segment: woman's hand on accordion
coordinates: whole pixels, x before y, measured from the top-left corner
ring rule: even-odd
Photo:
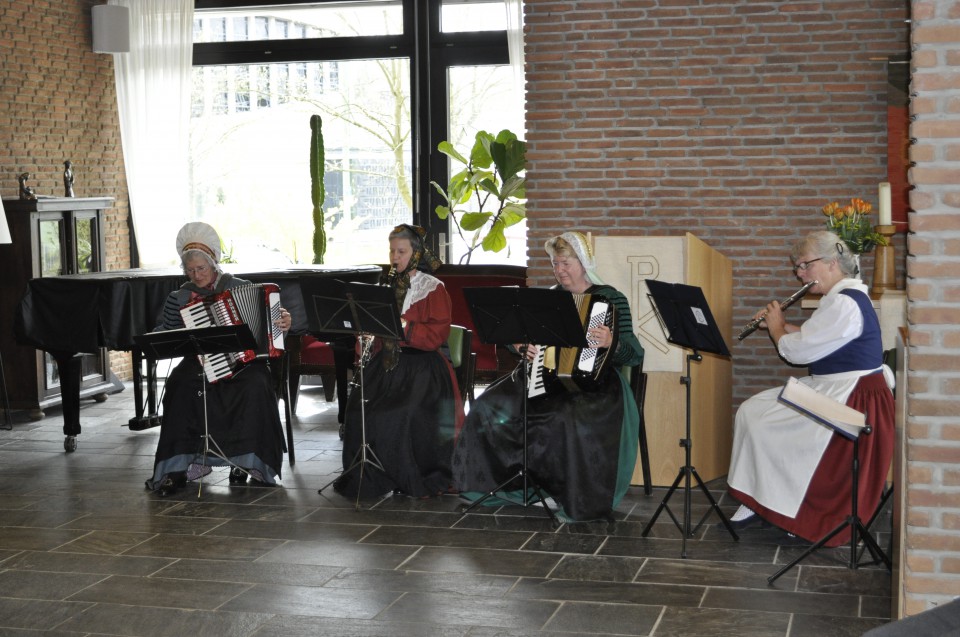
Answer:
[[[609,327],[605,325],[601,325],[597,327],[589,329],[586,336],[589,347],[605,348],[609,348],[613,341],[613,334]]]
[[[514,347],[522,356],[531,361],[535,360],[539,351],[537,345],[531,344],[514,344]]]
[[[285,332],[289,330],[291,326],[292,322],[292,318],[290,314],[286,309],[281,307],[280,310],[280,317],[275,323],[281,330]]]

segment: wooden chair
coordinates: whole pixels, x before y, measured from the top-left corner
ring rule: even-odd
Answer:
[[[636,366],[626,366],[621,368],[621,372],[628,381],[638,408],[639,416],[639,449],[644,492],[649,496],[652,492],[652,482],[649,455],[649,450],[645,426],[644,407],[647,379],[647,374],[642,371],[643,367],[642,363]]]
[[[462,401],[473,400],[474,368],[477,354],[472,351],[472,330],[462,326],[452,325],[447,342],[450,360],[454,370]]]
[[[282,400],[284,404],[284,419],[286,427],[286,435],[288,462],[292,467],[295,463],[295,457],[293,435],[292,418],[294,411],[290,390],[289,378],[290,362],[290,353],[285,350],[280,357],[269,359],[270,372],[274,382],[274,388],[278,402]]]

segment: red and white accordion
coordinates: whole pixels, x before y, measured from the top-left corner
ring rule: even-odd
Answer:
[[[283,332],[276,323],[280,318],[280,289],[275,283],[247,284],[228,289],[219,294],[197,298],[182,307],[180,311],[186,328],[195,328],[247,324],[257,343],[257,350],[247,350],[242,352],[206,355],[200,357],[207,380],[212,383],[232,377],[243,364],[260,357],[279,357],[284,349]]]

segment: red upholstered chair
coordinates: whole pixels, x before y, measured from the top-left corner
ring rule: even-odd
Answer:
[[[334,399],[336,383],[335,364],[332,347],[328,343],[320,341],[310,335],[294,336],[288,336],[288,349],[290,356],[289,380],[292,411],[296,410],[297,400],[301,377],[305,375],[313,375],[321,377],[325,399],[329,402]]]

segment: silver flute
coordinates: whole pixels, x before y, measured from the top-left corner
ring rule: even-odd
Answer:
[[[815,280],[807,283],[789,297],[780,302],[780,309],[786,309],[804,296],[812,286],[819,282]],[[766,312],[747,324],[741,331],[738,336],[738,340],[742,340],[758,329],[760,324],[765,318]]]

